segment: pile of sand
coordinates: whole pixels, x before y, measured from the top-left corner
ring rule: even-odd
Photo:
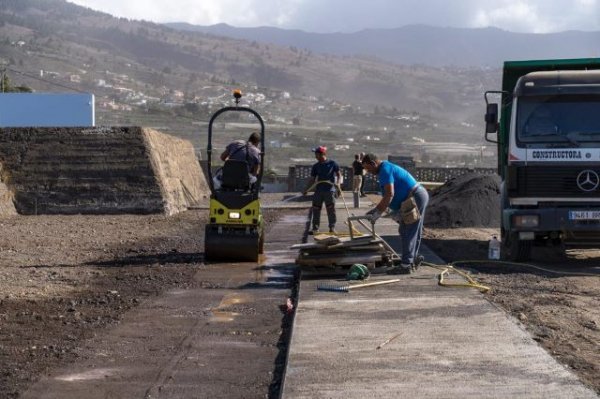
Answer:
[[[431,193],[429,205],[427,209],[424,224],[429,227],[449,228],[468,227],[500,227],[500,178],[496,175],[482,175],[475,173],[470,173],[452,179]]]

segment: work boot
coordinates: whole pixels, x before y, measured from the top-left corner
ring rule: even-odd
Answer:
[[[392,267],[387,273],[390,274],[410,274],[412,270],[411,265],[409,264],[400,264],[402,265]]]
[[[424,256],[420,255],[418,255],[415,259],[413,266],[413,269],[416,270],[418,269],[424,260]]]
[[[333,227],[330,227],[329,229],[329,233],[335,233],[335,231]]]

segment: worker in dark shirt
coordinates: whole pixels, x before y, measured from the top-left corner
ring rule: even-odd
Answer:
[[[260,149],[258,148],[261,138],[257,132],[253,132],[249,137],[247,141],[241,140],[237,140],[230,143],[220,157],[223,162],[229,159],[242,161],[246,161],[248,164],[249,173],[254,176],[258,174],[261,161]]]
[[[319,231],[320,221],[320,216],[323,204],[325,203],[328,219],[329,232],[334,232],[336,221],[335,200],[336,186],[341,184],[342,178],[338,164],[334,161],[327,158],[327,147],[321,146],[312,149],[318,162],[313,165],[311,172],[311,177],[306,188],[303,192],[305,196],[309,190],[316,182],[315,192],[313,196],[312,207],[312,232],[315,233]]]
[[[361,182],[360,191],[360,196],[362,197],[366,197],[365,192],[364,194],[364,189],[366,178],[366,170],[364,170],[363,173],[363,177]],[[359,154],[359,160],[361,163],[362,165],[362,160],[365,155],[364,151]]]
[[[353,173],[353,193],[362,193],[361,189],[362,185],[363,177],[364,173],[364,169],[361,162],[360,155],[356,153],[355,159],[352,165]]]

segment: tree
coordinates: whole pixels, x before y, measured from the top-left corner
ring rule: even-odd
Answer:
[[[10,79],[8,75],[2,71],[2,75],[0,87],[0,92],[32,92],[32,89],[26,86],[12,86]]]

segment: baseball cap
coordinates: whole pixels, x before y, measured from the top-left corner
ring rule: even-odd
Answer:
[[[327,148],[324,146],[319,146],[312,149],[312,152],[326,154],[327,152]]]

